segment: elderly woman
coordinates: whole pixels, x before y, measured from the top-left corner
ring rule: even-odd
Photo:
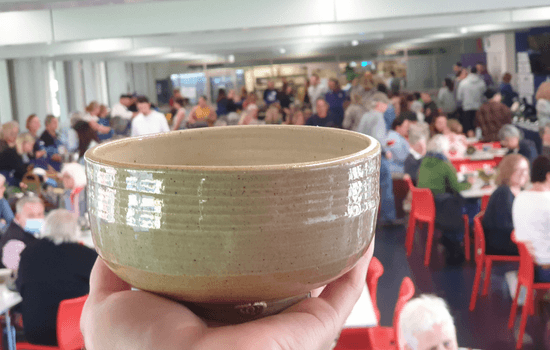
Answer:
[[[543,156],[538,156],[532,164],[531,179],[533,186],[528,190],[523,191],[516,196],[512,208],[512,215],[515,232],[516,240],[525,243],[533,257],[534,261],[537,265],[535,269],[535,278],[537,282],[550,282],[550,226],[549,222],[550,214],[550,158]]]
[[[78,243],[80,232],[75,215],[62,208],[51,212],[46,219],[40,238],[28,244],[22,253],[16,283],[17,288],[23,299],[22,308],[25,336],[28,341],[32,343],[46,345],[57,345],[56,330],[56,321],[59,304],[62,300],[79,297],[89,293],[90,274],[97,255],[95,251]]]
[[[16,146],[16,142],[19,131],[18,122],[12,121],[5,123],[2,127],[2,138],[0,141],[0,172],[7,173],[13,172],[13,176],[15,179],[14,183],[19,183],[27,170],[27,166],[24,162],[22,157],[17,151]]]
[[[65,164],[61,172],[64,190],[66,190],[63,203],[65,209],[77,215],[77,217],[83,216],[87,211],[87,203],[85,185],[86,187],[86,173],[84,168],[81,164],[75,163]]]
[[[447,264],[454,265],[462,263],[464,259],[462,244],[464,228],[462,214],[463,198],[456,194],[471,187],[471,183],[459,183],[457,179],[456,170],[448,160],[450,144],[448,138],[443,135],[436,135],[427,143],[427,152],[420,166],[418,174],[418,188],[429,188],[434,196],[436,211],[436,225],[442,232],[442,243],[445,247],[447,251]]]
[[[506,124],[500,129],[499,133],[499,137],[501,145],[509,149],[508,154],[517,153],[521,154],[528,159],[531,164],[538,155],[535,143],[531,140],[523,139],[522,134],[519,129],[514,126],[510,124]]]
[[[524,156],[517,154],[512,154],[504,157],[500,163],[498,169],[498,174],[495,182],[499,186],[492,194],[486,209],[482,224],[484,229],[486,245],[486,253],[493,255],[518,255],[518,250],[516,245],[511,239],[511,234],[514,229],[512,217],[512,207],[515,197],[520,194],[522,188],[526,185],[529,180],[529,164],[527,160]]]
[[[405,350],[421,350],[434,349],[457,350],[458,348],[455,324],[446,303],[443,299],[433,295],[422,295],[408,301],[403,308],[399,320],[399,338],[404,346]]]
[[[363,104],[362,97],[361,95],[356,93],[352,93],[351,98],[351,103],[345,111],[344,117],[342,125],[343,128],[349,130],[355,130],[359,124],[363,115],[367,112]]]
[[[547,81],[542,83],[539,87],[535,96],[536,100],[537,100],[536,105],[537,117],[539,124],[543,125],[550,121],[550,82]]]

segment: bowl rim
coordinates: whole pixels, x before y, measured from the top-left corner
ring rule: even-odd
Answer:
[[[86,151],[84,155],[85,162],[111,166],[134,170],[168,170],[191,171],[220,171],[231,172],[277,170],[304,169],[311,169],[337,165],[366,157],[370,154],[373,155],[380,153],[381,147],[379,142],[371,136],[357,132],[343,129],[313,126],[271,125],[257,125],[245,126],[238,125],[212,128],[201,128],[172,131],[168,133],[162,133],[124,138],[100,144]],[[325,160],[319,161],[288,163],[269,165],[249,165],[229,166],[195,165],[170,165],[148,164],[130,163],[115,161],[104,159],[97,154],[105,148],[110,148],[127,143],[134,142],[145,139],[165,138],[167,134],[180,133],[198,133],[203,132],[207,129],[221,130],[228,127],[233,128],[253,128],[291,130],[295,130],[309,128],[318,132],[324,132],[352,136],[356,138],[362,138],[369,141],[369,146],[357,152],[343,156],[331,158]]]

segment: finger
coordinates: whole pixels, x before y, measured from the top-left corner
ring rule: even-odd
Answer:
[[[131,286],[113,273],[101,257],[98,256],[91,273],[90,280],[90,295],[102,299],[113,293],[123,291],[130,290]]]

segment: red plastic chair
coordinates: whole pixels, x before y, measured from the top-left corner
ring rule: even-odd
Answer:
[[[525,286],[527,290],[526,295],[525,303],[522,311],[518,337],[516,345],[516,349],[521,349],[523,344],[523,340],[528,314],[534,315],[534,290],[550,290],[550,283],[534,283],[534,262],[525,245],[521,242],[516,242],[520,255],[520,261],[518,274],[518,278],[515,296],[512,306],[508,324],[509,329],[513,328],[517,312],[518,302],[521,286]]]
[[[334,350],[396,350],[401,348],[398,337],[398,321],[402,310],[407,301],[411,299],[416,291],[413,282],[409,277],[405,277],[402,281],[397,302],[394,310],[393,323],[393,327],[383,327],[379,326],[371,328],[352,328],[344,329],[341,334],[338,342]]]
[[[368,270],[366,281],[376,318],[378,324],[380,320],[380,312],[377,306],[377,287],[379,278],[384,274],[384,268],[380,261],[374,256],[371,260]]]
[[[486,208],[489,202],[490,196],[491,195],[484,195],[481,200],[481,211],[485,211]]]
[[[414,235],[417,222],[423,222],[428,223],[428,233],[425,251],[424,265],[428,266],[430,261],[432,248],[435,223],[435,214],[436,216],[434,199],[431,190],[423,188],[416,188],[410,178],[406,178],[409,188],[412,194],[411,210],[409,216],[409,221],[406,236],[406,242],[407,256],[411,256],[413,245]],[[464,240],[466,260],[470,261],[470,245],[469,220],[467,215],[463,215],[465,226]]]
[[[88,295],[62,301],[59,306],[57,318],[57,331],[58,347],[52,346],[36,345],[24,342],[17,343],[16,346],[17,350],[81,350],[84,346],[84,341],[80,329],[80,319],[83,307]]]
[[[469,310],[472,311],[475,309],[483,267],[485,266],[485,276],[484,285],[482,293],[482,297],[488,294],[490,284],[492,265],[493,261],[517,262],[521,261],[519,256],[490,255],[486,255],[486,246],[482,222],[484,211],[483,212],[478,213],[474,219],[474,230],[475,252],[476,272],[470,301]]]

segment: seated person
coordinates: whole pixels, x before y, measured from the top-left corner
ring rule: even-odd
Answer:
[[[420,188],[428,188],[433,192],[436,211],[436,227],[442,230],[442,243],[445,247],[447,252],[446,260],[448,265],[455,265],[464,262],[464,251],[462,247],[462,243],[464,234],[464,224],[462,216],[463,198],[454,194],[472,187],[470,183],[459,183],[457,177],[456,171],[452,164],[448,161],[449,145],[449,140],[443,135],[436,135],[427,143],[427,152],[420,166],[418,176],[418,182],[417,186]],[[473,177],[468,180],[473,182]]]
[[[444,115],[439,115],[435,117],[434,117],[431,126],[430,124],[431,133],[432,137],[434,135],[441,134],[446,135],[450,132],[447,123],[448,121],[446,116]]]
[[[407,138],[409,134],[409,121],[403,118],[399,118],[394,120],[391,126],[391,130],[387,133],[385,150],[388,157],[389,155],[389,160],[390,170],[392,174],[400,174],[404,173],[404,163],[409,154],[410,147]]]
[[[519,129],[514,126],[510,124],[505,124],[500,130],[498,135],[502,146],[509,149],[508,154],[517,153],[521,154],[528,159],[531,164],[538,155],[535,143],[531,140],[526,139],[522,139],[522,134]]]
[[[241,116],[238,122],[238,125],[255,125],[264,124],[264,121],[260,121],[258,118],[259,109],[256,103],[257,98],[255,93],[250,93],[246,99],[247,105],[246,103],[246,108],[241,114]]]
[[[215,110],[209,106],[206,96],[200,96],[198,100],[198,104],[192,109],[189,115],[188,122],[188,126],[192,127],[213,126],[217,118]]]
[[[409,134],[409,143],[410,145],[409,154],[405,160],[404,165],[404,172],[410,176],[414,184],[416,184],[418,179],[418,171],[420,167],[422,160],[426,153],[426,139],[424,135],[420,130],[416,129],[410,129]]]
[[[46,345],[57,345],[56,328],[59,303],[64,300],[83,296],[89,293],[90,274],[97,257],[96,251],[78,243],[80,232],[75,215],[63,209],[51,211],[46,219],[40,239],[35,240],[27,245],[21,256],[16,284],[18,290],[22,297],[22,312],[25,337],[30,343]]]
[[[313,115],[306,120],[306,125],[314,126],[336,127],[336,122],[335,117],[329,109],[329,104],[322,98],[320,98],[315,101],[317,113]]]
[[[70,212],[75,214],[79,217],[82,217],[87,212],[86,179],[86,173],[84,168],[81,164],[75,163],[68,163],[63,166],[61,173],[64,188],[66,191],[63,197],[62,207]]]
[[[16,147],[16,142],[19,130],[17,122],[14,121],[5,123],[2,127],[0,145],[0,171],[5,174],[13,174],[13,183],[18,184],[21,180],[27,171],[27,165],[23,162],[23,158],[18,154]]]
[[[23,163],[27,165],[33,163],[34,159],[33,147],[36,141],[33,136],[29,133],[19,134],[16,140],[16,147],[17,153],[21,156]]]
[[[511,239],[511,234],[514,229],[512,217],[512,207],[515,197],[518,195],[529,180],[529,164],[526,158],[518,154],[512,154],[504,157],[498,167],[498,174],[495,182],[499,187],[494,191],[489,200],[482,223],[485,236],[486,250],[486,254],[495,255],[519,255],[517,246]]]
[[[467,140],[463,132],[463,128],[460,122],[456,119],[447,119],[447,128],[448,132],[444,135],[449,139],[450,145],[450,149],[451,159],[456,158],[462,158],[467,150]]]
[[[35,240],[35,235],[38,235],[42,227],[44,219],[44,204],[40,198],[33,196],[25,196],[18,201],[16,205],[16,213],[15,218],[8,227],[0,239],[0,256],[1,266],[17,270],[19,263],[19,257],[25,246]]]
[[[550,156],[550,122],[547,122],[541,126],[539,131],[542,142],[542,151],[541,155]]]
[[[436,296],[424,294],[416,298],[409,300],[402,309],[398,327],[400,343],[403,344],[405,350],[430,350],[434,349],[457,350],[458,346],[455,325],[446,303],[443,299]]]
[[[34,148],[35,153],[41,151],[47,151],[43,158],[47,164],[53,167],[56,171],[60,171],[61,167],[62,158],[61,154],[61,150],[62,144],[58,137],[57,131],[58,125],[58,119],[52,115],[47,115],[45,122],[45,130],[42,134],[37,142],[35,143]]]
[[[6,189],[6,178],[0,174],[0,231],[10,226],[14,218],[13,212],[6,198],[4,198],[4,194]]]
[[[525,243],[533,257],[534,262],[538,265],[535,268],[535,280],[538,282],[550,282],[550,169],[550,158],[543,156],[538,156],[532,164],[531,175],[532,187],[528,190],[523,191],[517,195],[513,203],[512,210],[513,223],[515,230],[515,236],[517,241]]]
[[[421,121],[417,118],[417,114],[411,111],[405,111],[399,115],[399,118],[404,118],[408,120],[409,120],[409,130],[410,132],[413,128],[417,130],[423,134],[426,140],[430,138],[430,127],[426,122],[422,121]]]
[[[99,108],[98,118],[97,123],[102,126],[110,128],[109,129],[110,130],[106,133],[98,133],[98,136],[101,142],[111,139],[114,135],[114,131],[110,127],[110,123],[109,110],[106,105],[100,105]]]

